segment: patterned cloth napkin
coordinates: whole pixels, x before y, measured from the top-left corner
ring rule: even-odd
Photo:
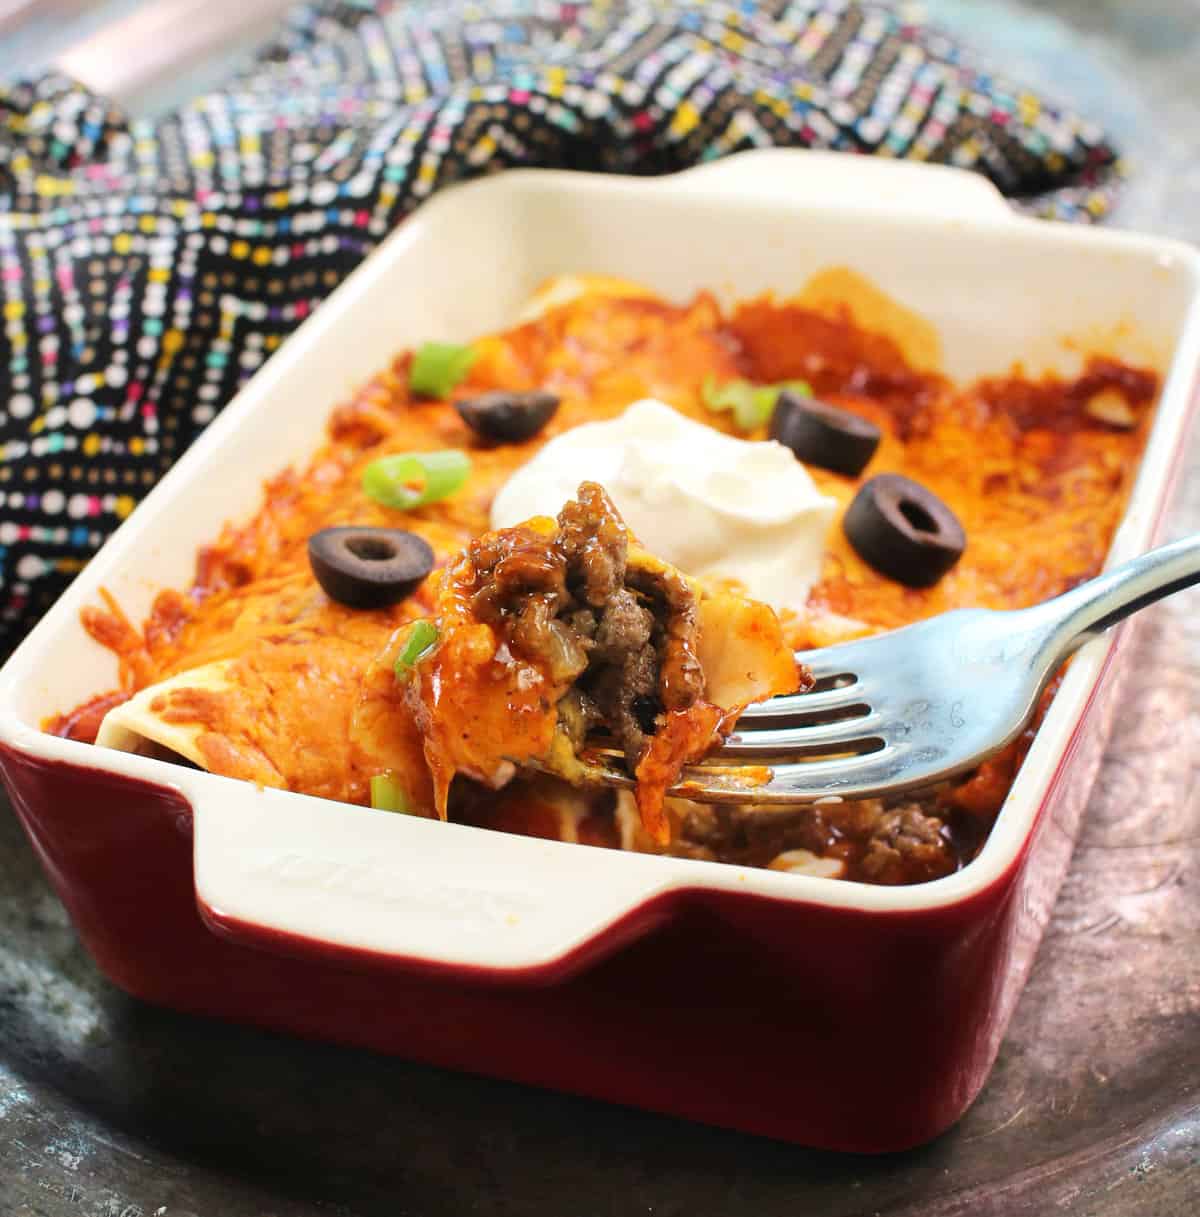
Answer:
[[[1114,150],[1095,126],[977,67],[954,41],[906,17],[914,5],[825,0],[382,0],[303,5],[242,75],[159,121],[134,121],[70,81],[54,75],[0,92],[0,282],[4,325],[0,357],[0,660],[220,408],[336,284],[410,211],[448,182],[514,165],[647,174],[666,172],[744,149],[777,143],[936,161],[985,172],[1022,210],[1062,219],[1091,220],[1107,212],[1120,171]]]

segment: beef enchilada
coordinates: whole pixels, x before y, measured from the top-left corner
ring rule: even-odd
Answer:
[[[1028,736],[955,787],[888,804],[876,800],[782,811],[702,806],[662,796],[679,766],[708,750],[746,703],[804,685],[792,651],[893,627],[963,604],[1014,608],[1049,596],[1098,571],[1130,487],[1158,386],[1153,373],[1095,356],[1073,378],[1012,375],[959,386],[942,376],[928,329],[846,274],[838,302],[821,293],[746,302],[727,312],[708,294],[676,306],[629,284],[579,279],[552,284],[522,324],[463,346],[433,343],[405,355],[331,415],[328,443],[307,468],[280,473],[253,520],[232,525],[200,555],[192,588],[164,591],[140,628],[113,603],[88,611],[84,625],[120,657],[121,686],[47,725],[62,734],[175,757],[217,773],[324,797],[597,845],[648,850],[882,883],[926,881],[965,865],[981,845],[1028,745]],[[335,529],[411,534],[429,549],[429,571],[392,602],[365,607],[337,598],[310,553],[314,536]],[[932,500],[906,500],[877,526],[929,534],[930,508],[944,507],[962,533],[931,572],[882,569],[844,523],[852,505],[878,474],[898,475]],[[636,799],[580,785],[588,740],[602,732],[639,780]],[[1027,545],[1035,521],[1045,543]],[[338,576],[353,579],[354,553]]]

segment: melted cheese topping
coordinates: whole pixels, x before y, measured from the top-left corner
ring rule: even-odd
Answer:
[[[678,304],[608,286],[602,293],[573,290],[526,324],[475,340],[477,360],[455,397],[503,389],[546,388],[564,402],[545,432],[526,444],[497,447],[481,444],[447,402],[417,400],[407,391],[408,353],[332,412],[327,443],[305,468],[286,470],[268,482],[261,511],[227,528],[200,555],[192,588],[163,591],[144,625],[134,625],[112,604],[84,611],[85,627],[121,658],[121,692],[96,698],[47,726],[76,738],[94,738],[98,714],[114,702],[179,673],[220,663],[221,689],[172,709],[208,768],[330,798],[365,804],[371,775],[392,769],[428,782],[419,736],[403,714],[390,666],[400,631],[412,618],[432,615],[435,578],[395,608],[363,613],[329,601],[313,579],[306,555],[307,538],[321,528],[345,524],[405,527],[427,538],[444,566],[486,529],[496,494],[542,447],[580,425],[619,417],[632,401],[653,397],[694,422],[732,435],[729,419],[706,410],[700,397],[705,379],[808,380],[817,396],[871,418],[885,433],[872,469],[905,473],[935,491],[963,521],[970,542],[961,563],[934,588],[915,590],[893,583],[862,563],[836,526],[827,534],[820,573],[803,612],[784,617],[787,641],[799,648],[900,625],[958,606],[1019,607],[1056,594],[1099,570],[1135,475],[1157,388],[1156,375],[1097,358],[1077,379],[1002,377],[960,387],[908,362],[902,337],[858,327],[846,311],[763,298],[724,312],[709,294]],[[360,475],[367,464],[388,453],[451,447],[470,449],[474,470],[464,490],[442,503],[402,515],[364,497]],[[1089,414],[1089,401],[1114,392],[1130,406],[1133,426],[1116,428]],[[860,481],[813,469],[816,488],[844,508]],[[994,806],[1011,778],[1011,766],[985,801]]]

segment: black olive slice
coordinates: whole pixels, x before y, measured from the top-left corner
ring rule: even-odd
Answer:
[[[434,568],[434,552],[424,539],[408,531],[378,527],[334,527],[319,531],[308,539],[308,553],[310,564],[317,581],[330,598],[352,608],[372,609],[390,606],[410,596]]]
[[[932,586],[958,562],[966,546],[966,536],[958,519],[940,499],[924,486],[898,474],[881,474],[872,478],[861,487],[844,516],[843,527],[848,540],[861,557],[877,571],[905,585],[916,588]]]
[[[779,395],[769,424],[769,437],[790,448],[799,460],[850,476],[858,476],[874,455],[881,438],[881,431],[874,423],[853,413],[789,390],[783,390]]]
[[[552,393],[536,390],[532,391],[496,391],[457,401],[454,406],[466,424],[480,436],[494,443],[518,443],[531,439],[548,423],[560,405],[560,398]]]

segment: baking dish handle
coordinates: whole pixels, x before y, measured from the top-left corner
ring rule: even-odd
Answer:
[[[281,953],[439,970],[477,977],[544,982],[559,979],[640,934],[669,915],[670,876],[659,858],[513,836],[271,790],[199,773],[183,790],[193,807],[195,893],[200,914],[213,931],[236,942]]]
[[[788,148],[764,148],[732,155],[660,180],[682,190],[763,197],[782,196],[791,201],[824,205],[849,204],[892,212],[914,212],[946,218],[1020,220],[997,188],[980,173],[946,166],[830,151]]]

